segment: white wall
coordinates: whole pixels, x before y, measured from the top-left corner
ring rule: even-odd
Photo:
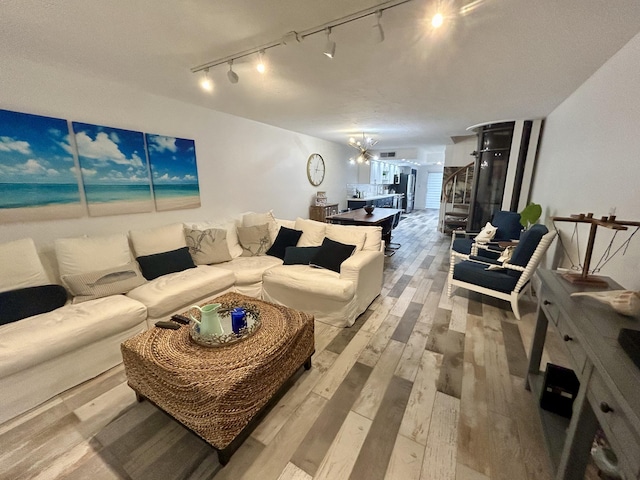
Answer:
[[[532,201],[542,204],[546,225],[552,225],[549,217],[591,212],[597,217],[608,215],[612,207],[616,207],[617,218],[621,220],[640,221],[640,34],[635,37],[547,117],[544,127],[531,196]],[[601,270],[601,274],[612,278],[628,289],[640,290],[640,233],[633,238],[625,257],[620,254]],[[594,267],[612,236],[612,231],[601,227],[597,230],[596,245],[591,266]],[[562,228],[565,244],[568,248],[573,224],[557,223]],[[581,245],[580,252],[584,255],[588,231],[585,225],[579,232]],[[563,266],[571,265],[565,259]],[[628,237],[623,231],[619,236]],[[576,259],[574,247],[571,251]]]
[[[469,154],[477,149],[477,144],[478,140],[476,135],[471,135],[466,139],[452,145],[447,145],[445,149],[445,166],[450,167],[458,166],[460,167],[465,166],[475,161],[475,158]]]
[[[325,190],[330,201],[341,202],[341,208],[346,208],[345,185],[355,180],[354,169],[348,169],[349,146],[341,145],[132,89],[128,87],[45,65],[37,65],[19,58],[9,58],[0,53],[0,108],[10,110],[151,133],[187,138],[195,140],[202,206],[198,209],[104,217],[84,217],[80,219],[1,224],[0,229],[0,242],[31,236],[40,248],[47,250],[54,239],[62,236],[97,235],[151,227],[179,221],[218,219],[248,210],[261,211],[272,209],[277,217],[295,219],[297,215],[308,219],[308,211],[317,190]],[[324,157],[327,172],[324,182],[316,189],[307,181],[306,162],[309,155],[315,151]]]

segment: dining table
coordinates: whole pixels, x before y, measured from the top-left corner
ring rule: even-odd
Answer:
[[[401,214],[404,210],[389,208],[375,208],[371,213],[367,213],[364,208],[360,208],[326,217],[326,220],[333,223],[349,225],[370,226],[378,226],[382,227],[382,238],[387,245],[390,243],[393,224],[395,216]]]

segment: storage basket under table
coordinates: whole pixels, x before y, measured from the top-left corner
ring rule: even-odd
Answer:
[[[220,451],[225,450],[283,385],[302,365],[308,363],[314,351],[314,317],[306,313],[230,292],[210,302],[233,306],[251,305],[259,309],[262,326],[252,335],[243,340],[226,346],[210,348],[196,344],[190,337],[188,325],[176,330],[153,328],[125,341],[121,347],[128,383],[139,395],[148,399]]]

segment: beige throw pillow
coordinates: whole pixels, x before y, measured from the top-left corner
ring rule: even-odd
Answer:
[[[240,243],[243,249],[242,257],[265,255],[267,250],[270,248],[272,243],[270,237],[269,229],[267,224],[266,224],[247,227],[238,227],[237,230]]]
[[[242,219],[242,226],[245,227],[258,226],[262,225],[267,224],[271,241],[271,242],[275,241],[279,227],[275,218],[272,210],[264,213],[260,213],[250,212],[243,214]]]
[[[98,298],[119,294],[123,294],[147,282],[142,275],[137,262],[131,262],[124,265],[107,269],[85,273],[64,275],[60,276],[62,281],[74,297],[73,303],[79,303]]]
[[[216,264],[232,260],[227,243],[227,230],[222,228],[201,229],[203,230],[185,228],[185,237],[190,254],[193,259],[195,264],[199,265]]]

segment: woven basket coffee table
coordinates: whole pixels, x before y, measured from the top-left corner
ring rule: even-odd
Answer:
[[[200,346],[191,339],[188,325],[176,330],[153,328],[127,340],[120,346],[129,386],[134,389],[140,401],[146,398],[206,441],[218,451],[220,463],[225,464],[255,426],[257,416],[282,394],[290,379],[302,365],[307,369],[311,367],[311,356],[314,351],[314,317],[306,313],[230,292],[207,303],[221,303],[225,306],[247,306],[258,310],[262,324],[256,332],[241,341],[218,347]]]

